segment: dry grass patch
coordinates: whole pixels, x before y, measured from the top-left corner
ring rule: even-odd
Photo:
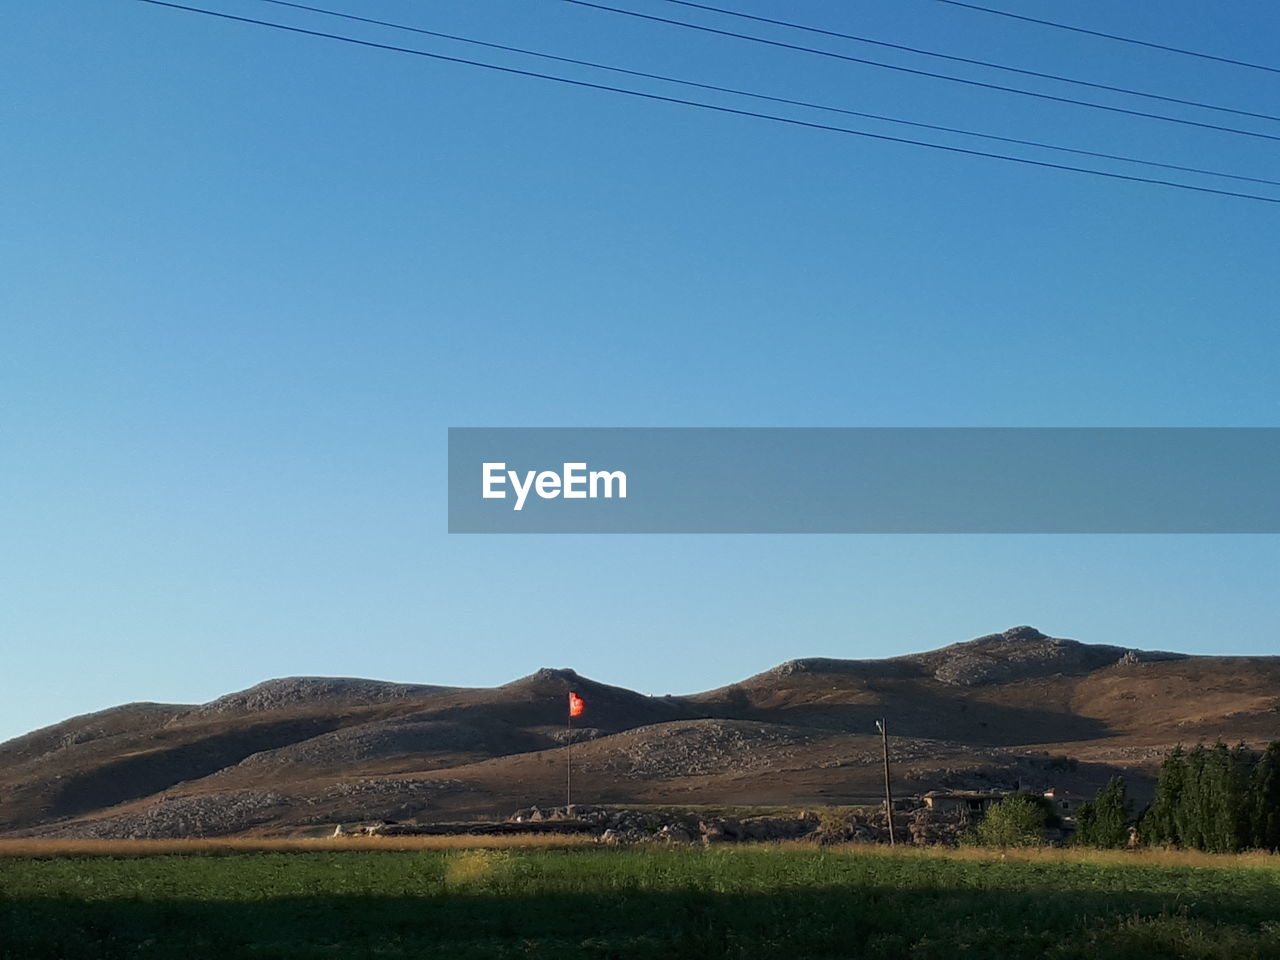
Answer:
[[[482,835],[416,836],[377,837],[357,836],[313,838],[254,838],[150,839],[0,839],[0,858],[109,857],[133,857],[167,855],[209,855],[263,852],[315,852],[386,851],[390,852],[567,848],[592,843],[592,838],[582,835],[529,834],[488,836]]]
[[[1026,863],[1059,864],[1112,865],[1142,867],[1183,867],[1228,869],[1247,868],[1280,870],[1280,854],[1263,851],[1249,851],[1237,854],[1219,854],[1171,848],[1140,848],[1136,850],[1100,850],[1087,848],[1047,846],[998,848],[970,847],[919,847],[902,845],[893,847],[881,844],[842,844],[827,849],[844,854],[905,858],[943,859],[972,862],[987,862],[1000,861]]]

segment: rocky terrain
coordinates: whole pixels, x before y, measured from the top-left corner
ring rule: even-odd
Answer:
[[[654,825],[645,810],[794,807],[820,812],[836,805],[874,804],[882,794],[881,747],[874,720],[889,719],[895,794],[903,798],[954,788],[1062,790],[1086,799],[1111,776],[1122,772],[1141,799],[1165,750],[1204,739],[1261,743],[1280,736],[1280,658],[1198,657],[1051,638],[1030,627],[1019,627],[919,654],[880,660],[797,659],[720,689],[690,695],[653,697],[592,681],[566,669],[546,669],[496,688],[466,688],[339,678],[274,679],[201,705],[130,704],[75,718],[0,744],[0,835],[149,837],[332,833],[335,827],[396,821],[398,830],[466,820],[506,821],[514,809],[548,809],[565,800],[565,694],[573,688],[588,702],[583,726],[573,731],[574,796],[598,809],[632,811],[626,823],[592,825],[624,839],[636,830],[701,840],[716,826],[696,813]],[[884,831],[870,814],[847,828],[872,839]],[[730,835],[749,817],[720,824]]]
[[[584,834],[605,845],[646,843],[693,844],[802,840],[823,844],[850,843],[888,843],[891,828],[882,807],[876,810],[852,810],[828,808],[737,817],[720,813],[682,811],[677,809],[649,810],[572,805],[544,808],[535,806],[519,810],[505,821],[464,824],[410,824],[386,822],[335,829],[335,835],[400,836],[454,834],[487,835],[524,832]],[[918,845],[955,845],[972,821],[957,813],[938,813],[905,803],[896,813],[892,831],[895,842]]]

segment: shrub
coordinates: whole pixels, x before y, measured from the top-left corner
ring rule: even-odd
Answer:
[[[1044,833],[1047,817],[1044,807],[1029,795],[1019,793],[1009,795],[991,806],[977,827],[974,836],[975,841],[981,846],[1010,847],[1038,845],[1044,841]]]

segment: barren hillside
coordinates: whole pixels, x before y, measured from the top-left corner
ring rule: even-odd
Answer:
[[[561,802],[565,789],[565,694],[576,689],[589,704],[573,748],[576,799],[589,802],[742,805],[848,803],[871,800],[880,793],[880,747],[873,720],[884,715],[891,723],[895,789],[903,795],[944,787],[1057,787],[1088,795],[1111,775],[1124,772],[1140,797],[1167,748],[1204,739],[1261,743],[1280,736],[1280,658],[1193,657],[1050,638],[1026,626],[928,652],[883,660],[797,659],[724,688],[687,696],[652,697],[592,681],[569,670],[546,669],[496,688],[459,688],[338,678],[275,679],[202,705],[130,704],[74,718],[0,745],[0,833],[99,836],[161,836],[332,830],[334,824],[382,819],[439,820],[507,814],[521,806]]]

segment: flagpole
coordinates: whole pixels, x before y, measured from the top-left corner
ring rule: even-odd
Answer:
[[[570,708],[568,716],[567,725],[566,768],[566,809],[571,805],[571,758],[572,736],[572,708]]]

